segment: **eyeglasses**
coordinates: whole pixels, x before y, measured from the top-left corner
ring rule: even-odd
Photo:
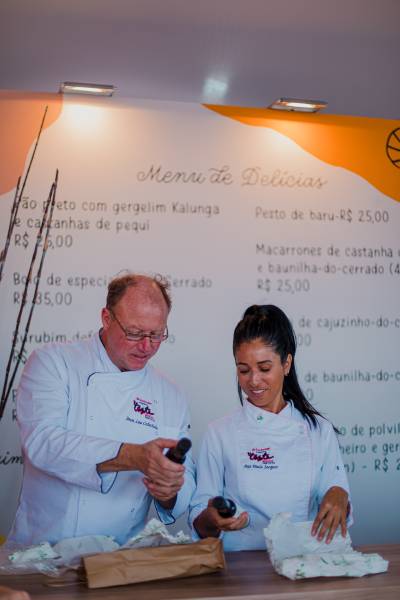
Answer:
[[[142,331],[130,331],[125,328],[121,323],[117,317],[112,309],[108,309],[111,314],[113,318],[117,323],[123,332],[127,340],[137,342],[141,341],[145,338],[149,338],[150,342],[154,344],[160,343],[168,338],[168,328],[166,327],[164,331],[160,333],[154,332],[146,333]]]

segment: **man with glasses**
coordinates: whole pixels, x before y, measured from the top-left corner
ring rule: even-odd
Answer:
[[[66,538],[90,535],[112,535],[120,544],[142,529],[152,500],[161,519],[170,524],[187,509],[194,487],[194,468],[190,455],[183,466],[171,461],[164,454],[165,449],[174,447],[179,439],[188,435],[189,421],[187,404],[179,389],[148,363],[168,336],[167,320],[171,306],[167,285],[157,278],[132,274],[114,279],[109,285],[106,306],[101,312],[102,328],[98,334],[87,340],[66,344],[50,344],[33,352],[24,369],[17,396],[17,412],[24,456],[24,475],[20,501],[10,539],[25,544],[35,544],[45,540],[54,543]]]

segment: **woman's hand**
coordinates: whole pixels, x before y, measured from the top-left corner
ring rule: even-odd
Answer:
[[[208,507],[201,512],[195,520],[193,524],[198,534],[201,538],[210,537],[219,537],[221,531],[233,531],[242,529],[247,526],[249,520],[249,516],[247,512],[243,512],[237,517],[224,518],[220,516],[216,508],[212,506],[212,498],[208,502]]]
[[[338,527],[340,526],[343,538],[346,536],[347,530],[346,520],[349,508],[348,495],[346,491],[342,488],[337,486],[333,486],[327,491],[322,500],[319,511],[313,523],[311,531],[311,536],[317,536],[318,541],[322,541],[326,534],[326,544],[330,543]]]

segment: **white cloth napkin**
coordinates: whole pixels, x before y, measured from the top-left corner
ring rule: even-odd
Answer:
[[[28,547],[19,547],[12,552],[7,552],[7,548],[3,548],[3,556],[0,556],[0,571],[9,572],[40,572],[57,574],[61,567],[72,566],[79,563],[81,557],[90,554],[95,554],[105,552],[111,552],[123,548],[134,548],[175,544],[190,543],[192,539],[181,531],[175,535],[170,535],[162,522],[156,519],[151,519],[139,534],[131,538],[122,547],[116,542],[113,537],[101,535],[85,536],[65,539],[52,546],[47,541],[37,545]]]
[[[152,547],[170,544],[180,544],[189,543],[192,541],[190,537],[186,535],[181,531],[174,536],[169,534],[165,525],[160,521],[156,519],[151,519],[146,525],[144,529],[137,535],[131,538],[124,544],[123,548],[127,548]]]
[[[28,562],[41,561],[47,559],[51,559],[58,558],[59,555],[56,553],[48,542],[44,542],[34,546],[32,546],[25,549],[18,550],[12,553],[8,556],[9,560],[16,566],[25,564]]]
[[[63,564],[68,564],[75,559],[85,555],[106,552],[110,552],[120,548],[119,544],[115,542],[113,538],[109,536],[97,535],[90,536],[83,536],[74,538],[70,538],[62,540],[53,546],[53,550],[61,557]]]
[[[363,554],[352,549],[350,536],[347,534],[345,539],[338,530],[329,545],[324,541],[319,541],[311,535],[312,522],[293,523],[290,519],[291,513],[278,513],[272,518],[268,527],[263,530],[270,559],[275,570],[280,574],[292,579],[299,579],[326,576],[352,576],[359,577],[364,575],[385,572],[388,568],[388,562],[377,554]]]

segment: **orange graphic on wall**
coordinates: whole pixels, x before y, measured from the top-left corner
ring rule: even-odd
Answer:
[[[0,154],[3,158],[0,162],[0,195],[6,193],[15,188],[19,176],[23,174],[28,152],[36,139],[46,106],[48,107],[43,130],[53,124],[61,114],[62,104],[62,96],[58,94],[25,93],[2,91],[0,95],[1,110],[0,129]],[[40,143],[38,150],[40,153]]]
[[[289,112],[281,113],[271,109],[245,108],[231,106],[203,105],[207,108],[221,115],[251,126],[270,128],[288,137],[309,153],[329,164],[347,169],[362,177],[387,196],[400,202],[400,121],[359,117],[297,113]]]

